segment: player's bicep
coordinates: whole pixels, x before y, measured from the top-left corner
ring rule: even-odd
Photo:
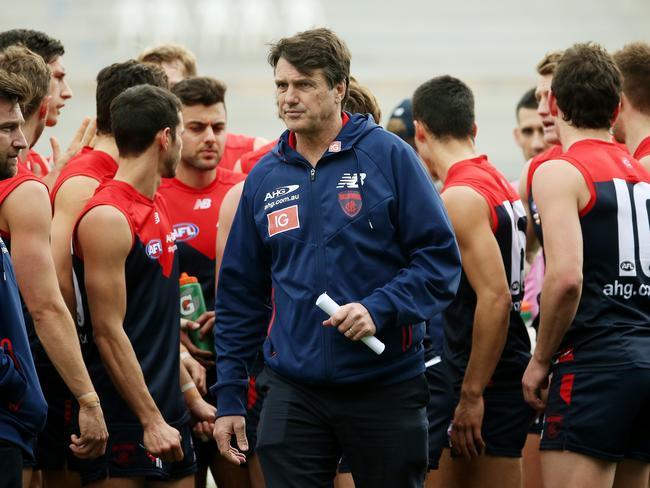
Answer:
[[[243,190],[244,182],[242,181],[231,188],[227,193],[222,203],[219,214],[219,225],[216,244],[216,275],[218,280],[218,274],[221,262],[227,241]]]
[[[463,270],[470,284],[479,298],[483,296],[505,296],[509,289],[501,252],[491,227],[489,207],[485,199],[472,189],[458,186],[450,188],[443,193],[442,197],[453,225],[460,251]]]
[[[537,207],[539,212],[544,236],[544,249],[547,265],[558,270],[580,272],[582,268],[583,252],[582,235],[579,214],[581,192],[587,191],[585,182],[579,171],[567,162],[561,161],[550,161],[541,166],[535,173],[533,180],[533,190]]]
[[[132,246],[133,239],[130,227],[124,215],[113,207],[107,206],[99,206],[89,211],[80,222],[77,231],[77,245],[83,257],[85,286],[95,335],[109,333],[117,328],[121,329],[126,309],[126,295],[125,262]]]

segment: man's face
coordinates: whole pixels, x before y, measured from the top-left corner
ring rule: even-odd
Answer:
[[[312,135],[318,134],[324,126],[339,114],[341,109],[341,103],[345,90],[345,83],[341,82],[334,87],[330,88],[322,70],[318,68],[309,74],[300,73],[296,68],[283,58],[280,58],[275,69],[275,75],[276,93],[280,118],[284,121],[287,128],[297,134]]]
[[[537,112],[541,118],[544,132],[544,140],[548,145],[560,143],[555,123],[555,117],[551,115],[549,103],[549,97],[552,80],[552,75],[540,75],[537,84],[535,92],[535,96],[538,102]]]
[[[17,158],[20,151],[27,147],[27,142],[21,128],[24,123],[24,120],[20,108],[18,104],[12,104],[9,100],[0,99],[0,181],[11,177],[16,174],[17,166]]]
[[[544,129],[541,118],[536,109],[526,108],[520,108],[517,115],[518,125],[515,129],[515,139],[517,143],[522,150],[526,161],[540,153],[548,147],[544,140]]]
[[[72,97],[72,92],[65,79],[66,72],[62,62],[61,56],[58,56],[48,64],[51,71],[50,87],[49,91],[50,99],[46,125],[51,127],[57,124],[60,111],[64,106],[66,101]]]
[[[184,106],[182,112],[185,125],[185,130],[182,137],[183,139],[182,164],[200,170],[210,171],[216,168],[223,154],[226,141],[226,127],[227,117],[224,104],[222,102],[209,106],[202,105]]]
[[[179,123],[174,130],[175,132],[175,140],[172,139],[170,134],[170,143],[167,150],[163,156],[160,167],[160,176],[167,178],[171,178],[175,176],[177,167],[181,159],[181,154],[183,146],[183,137],[184,127],[182,115],[179,111]]]

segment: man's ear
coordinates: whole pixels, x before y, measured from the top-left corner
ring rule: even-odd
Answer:
[[[557,100],[554,94],[551,89],[551,91],[549,91],[549,102],[548,100],[550,114],[555,117],[558,117],[559,109],[557,102]]]
[[[169,148],[171,143],[171,128],[167,127],[162,129],[158,132],[158,140],[162,150],[166,152]]]
[[[417,141],[422,143],[426,141],[427,136],[425,127],[422,123],[414,119],[415,137]]]
[[[476,123],[474,122],[472,125],[472,138],[475,140],[478,132],[478,128]]]
[[[38,116],[39,120],[43,121],[47,119],[49,104],[51,97],[50,95],[46,95],[43,99],[39,107],[38,112]]]

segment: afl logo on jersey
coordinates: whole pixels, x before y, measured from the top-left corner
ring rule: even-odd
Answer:
[[[199,228],[196,224],[190,223],[178,223],[173,226],[173,234],[176,240],[180,242],[187,241],[193,239],[198,236],[199,232]]]
[[[624,271],[634,271],[635,269],[635,264],[629,261],[623,261],[620,265],[621,270]]]
[[[152,239],[147,243],[146,248],[146,252],[147,256],[151,259],[157,260],[161,257],[163,252],[163,248],[162,243],[160,239]]]
[[[520,283],[516,281],[511,285],[511,293],[516,295],[517,294],[520,292]]]

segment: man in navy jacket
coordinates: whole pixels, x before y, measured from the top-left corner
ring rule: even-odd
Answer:
[[[268,391],[260,422],[257,449],[268,487],[330,487],[341,453],[346,455],[357,487],[422,487],[427,465],[427,421],[425,409],[428,398],[422,347],[425,320],[441,312],[454,296],[459,281],[460,261],[457,245],[446,214],[438,196],[412,148],[365,117],[340,111],[347,95],[350,55],[344,43],[328,29],[314,29],[281,40],[270,49],[269,60],[274,69],[279,114],[288,128],[275,147],[248,176],[222,261],[216,304],[217,384],[213,389],[219,405],[215,436],[222,454],[239,464],[248,448],[245,431],[248,371],[262,342],[266,366],[260,386]],[[318,296],[325,291],[342,306],[330,319],[314,305]],[[358,341],[374,334],[387,345],[384,353],[378,356]],[[229,444],[234,434],[238,449]]]
[[[44,426],[47,408],[38,380],[27,337],[17,285],[8,252],[4,242],[0,238],[0,470],[3,486],[22,486],[23,457],[33,458],[33,450],[37,434]],[[18,153],[28,145],[20,127],[24,122],[19,103],[31,97],[31,86],[23,77],[0,70],[0,179],[10,178],[16,173]]]

